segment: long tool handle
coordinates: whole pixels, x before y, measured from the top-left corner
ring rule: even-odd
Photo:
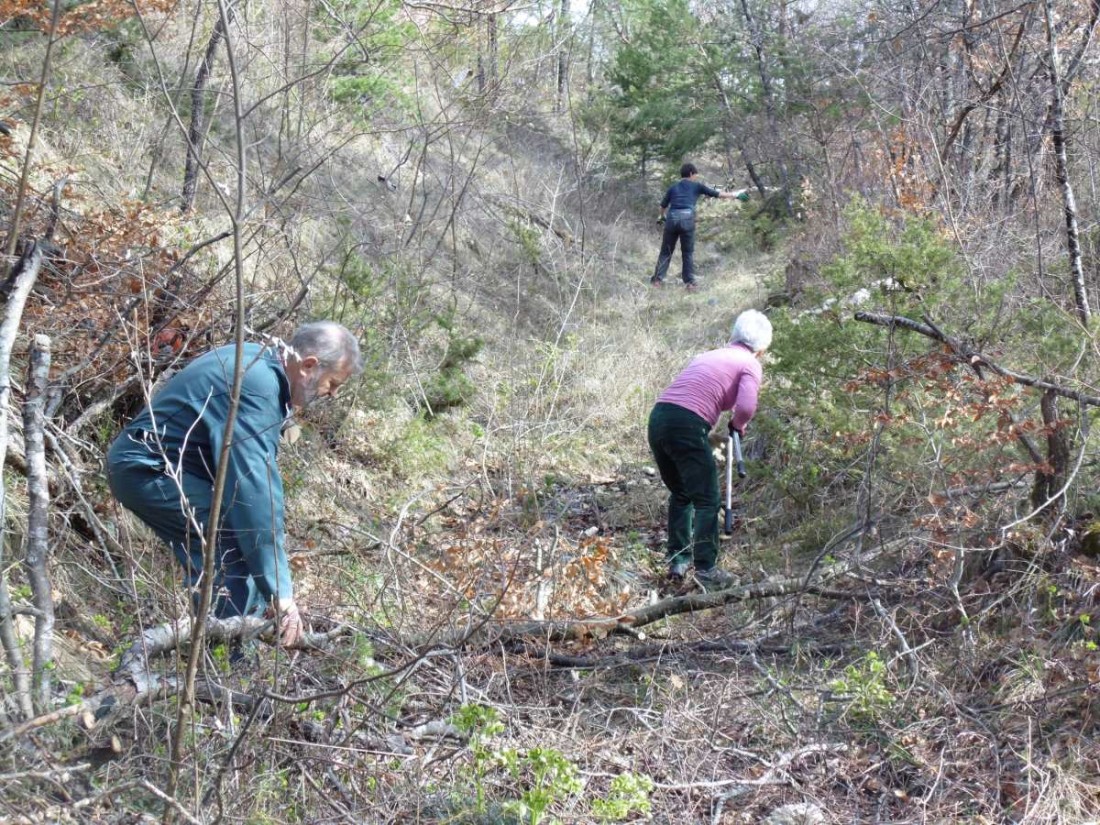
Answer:
[[[747,474],[745,468],[742,453],[740,437],[739,433],[735,429],[732,434],[732,440],[736,457],[737,470],[739,478],[745,478]]]
[[[724,526],[724,534],[731,535],[733,531],[732,493],[733,479],[733,468],[734,434],[727,436],[726,447],[726,463],[725,505]]]

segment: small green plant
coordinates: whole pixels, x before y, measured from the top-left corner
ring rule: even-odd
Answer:
[[[601,822],[616,822],[624,820],[633,815],[647,815],[651,808],[650,795],[654,786],[653,780],[647,775],[627,772],[616,777],[612,780],[607,796],[593,800],[591,807],[593,815]]]
[[[65,700],[65,705],[70,706],[79,704],[83,701],[85,690],[83,683],[75,683],[67,694]]]
[[[873,722],[892,706],[895,698],[886,683],[888,673],[885,663],[876,652],[872,651],[858,661],[845,667],[843,676],[830,682],[831,689],[846,696],[849,700],[849,712],[854,718],[864,721]]]
[[[504,731],[504,725],[495,709],[486,705],[468,704],[462,706],[450,721],[458,730],[469,737],[468,742],[472,758],[470,764],[463,772],[464,778],[472,785],[474,793],[473,813],[483,815],[490,809],[487,787],[491,772],[502,770],[523,787],[517,799],[510,799],[497,809],[511,820],[521,820],[533,825],[540,823],[549,808],[557,802],[582,790],[577,766],[556,749],[534,748],[524,753],[514,749],[492,747],[491,738]]]
[[[210,655],[215,665],[220,673],[227,674],[231,671],[230,662],[230,647],[223,643],[215,645],[210,648]]]
[[[436,315],[435,322],[446,335],[445,351],[436,373],[428,377],[423,386],[423,394],[432,415],[437,415],[441,410],[465,404],[474,394],[476,386],[465,372],[467,365],[473,361],[480,352],[485,341],[477,336],[465,336],[457,329],[454,310]]]
[[[558,750],[545,748],[533,748],[522,757],[510,760],[509,767],[515,777],[519,778],[528,773],[531,777],[531,783],[518,800],[505,805],[506,810],[523,817],[531,825],[538,825],[546,812],[555,802],[580,791],[582,787],[576,765],[569,760]]]
[[[503,756],[489,745],[489,739],[505,730],[496,708],[478,704],[466,704],[461,707],[451,720],[452,724],[462,733],[468,736],[468,742],[472,758],[470,764],[463,772],[474,788],[474,811],[479,814],[485,813],[487,806],[486,783],[488,775],[494,764]]]

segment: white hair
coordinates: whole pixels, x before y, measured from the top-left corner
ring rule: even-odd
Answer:
[[[289,343],[299,358],[311,356],[316,357],[322,369],[328,371],[345,367],[349,368],[353,374],[358,374],[362,369],[362,358],[357,340],[343,325],[330,321],[319,321],[301,325],[294,333]]]
[[[771,322],[763,313],[757,310],[746,310],[738,316],[733,325],[731,335],[731,344],[743,344],[748,347],[754,352],[760,352],[767,349],[771,344],[773,333]]]

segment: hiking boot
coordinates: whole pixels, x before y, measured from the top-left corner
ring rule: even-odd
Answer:
[[[663,280],[658,278],[650,278],[650,285],[656,288],[660,288],[664,286]]]
[[[697,291],[698,287],[695,282],[689,282],[685,284],[685,290],[688,292],[693,292]]]
[[[689,562],[678,562],[670,565],[668,571],[668,578],[675,583],[683,582],[689,568]]]
[[[717,567],[713,567],[705,570],[695,569],[695,580],[706,590],[720,590],[729,588],[738,584],[738,580],[730,573]]]

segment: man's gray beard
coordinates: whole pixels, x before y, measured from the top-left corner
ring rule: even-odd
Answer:
[[[317,372],[306,381],[302,387],[302,392],[303,400],[302,407],[304,409],[311,405],[317,398],[319,384],[322,377],[321,373]]]

